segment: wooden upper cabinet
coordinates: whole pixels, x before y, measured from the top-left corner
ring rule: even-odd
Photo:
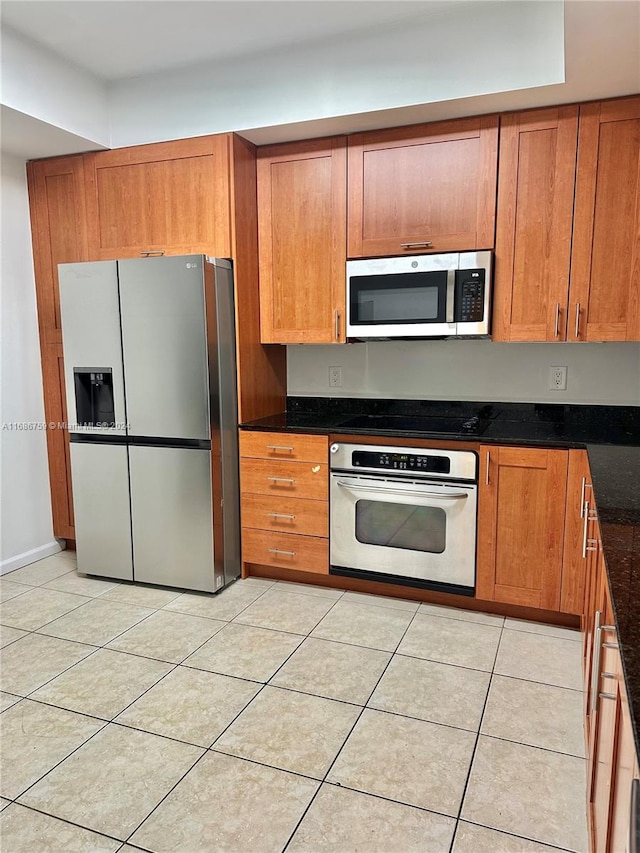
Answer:
[[[562,566],[568,451],[560,450],[494,446],[480,446],[481,454],[478,521],[478,544],[476,594],[477,598],[551,610],[560,610]]]
[[[346,233],[346,140],[342,137],[264,147],[258,150],[258,228],[261,319],[261,339],[263,343],[329,343],[345,341]]]
[[[581,105],[579,134],[568,340],[604,341],[640,340],[640,97]]]
[[[223,134],[157,144],[137,146],[85,155],[87,178],[87,203],[90,228],[90,252],[93,260],[134,257],[150,253],[179,254],[204,253],[226,257],[231,256],[231,240],[229,170],[230,166],[229,146],[231,135]]]
[[[496,115],[443,122],[352,135],[348,138],[348,256],[351,258],[494,248],[494,236],[497,165],[498,121]]]
[[[84,167],[82,155],[29,162],[27,169],[30,204],[39,329],[42,343],[62,343],[62,335],[58,283],[58,264],[84,261],[89,259]]]
[[[565,339],[567,319],[578,121],[578,106],[569,106],[505,115],[501,119],[494,292],[493,339],[499,341],[548,341]]]

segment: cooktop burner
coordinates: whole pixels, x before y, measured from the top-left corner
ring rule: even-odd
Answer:
[[[375,431],[389,431],[412,432],[478,436],[482,435],[489,425],[489,421],[483,420],[476,416],[468,418],[451,416],[434,416],[412,417],[392,415],[359,415],[340,423],[336,428],[357,429],[365,429]]]

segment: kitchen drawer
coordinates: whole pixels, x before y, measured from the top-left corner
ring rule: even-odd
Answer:
[[[276,498],[272,495],[263,495],[247,494],[242,497],[241,503],[242,523],[245,527],[326,538],[328,534],[328,505],[326,501],[281,497]]]
[[[283,432],[273,433],[240,431],[240,456],[267,459],[278,459],[294,461],[307,461],[319,463],[326,463],[328,458],[328,436],[293,434]]]
[[[328,575],[329,567],[328,539],[323,538],[242,528],[242,558],[244,562],[291,569]]]
[[[241,483],[241,494],[280,495],[323,501],[328,501],[328,465],[309,462],[290,462],[242,458],[240,467]]]

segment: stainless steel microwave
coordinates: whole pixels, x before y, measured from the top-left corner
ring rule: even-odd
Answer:
[[[346,265],[347,279],[347,315],[346,334],[348,339],[362,340],[464,336],[469,337],[489,336],[490,329],[492,251],[472,252],[437,254],[348,261]]]

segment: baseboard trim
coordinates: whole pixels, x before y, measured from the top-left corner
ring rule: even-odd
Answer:
[[[55,539],[39,547],[7,559],[0,562],[0,575],[3,575],[16,569],[21,568],[49,556],[51,556],[62,551],[61,545]]]

